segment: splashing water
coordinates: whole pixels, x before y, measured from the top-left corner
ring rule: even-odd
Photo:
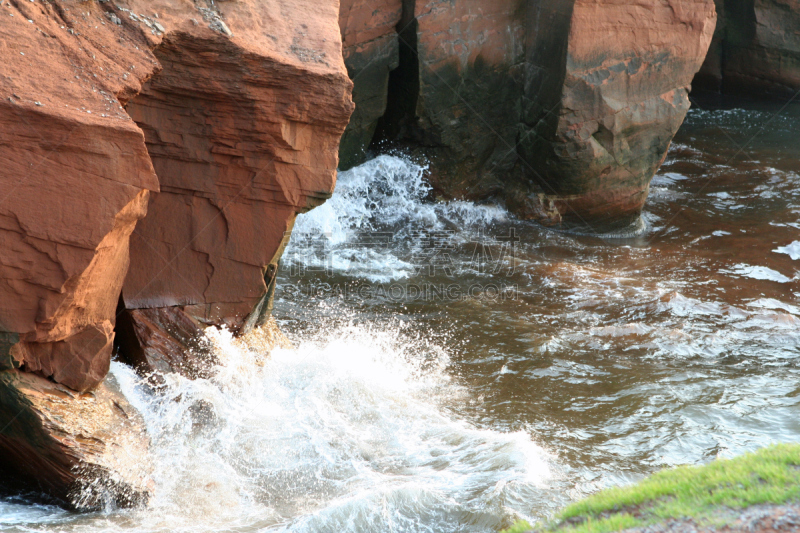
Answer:
[[[608,486],[636,480],[658,468],[738,454],[772,442],[799,439],[800,327],[800,169],[796,166],[799,105],[790,120],[774,120],[756,140],[751,139],[773,113],[712,111],[691,112],[652,188],[645,214],[650,233],[622,243],[551,232],[508,218],[501,208],[460,202],[434,203],[421,166],[397,157],[383,156],[342,174],[331,201],[298,219],[279,279],[274,314],[292,336],[297,348],[276,350],[269,358],[221,333],[211,334],[222,362],[211,379],[192,381],[170,375],[164,395],[152,395],[128,368],[114,364],[111,372],[146,419],[151,436],[156,490],[148,509],[80,516],[14,499],[0,499],[0,531],[80,531],[495,532],[519,514],[531,520],[548,516],[567,501]],[[469,285],[491,281],[517,285],[517,298],[507,300],[478,296],[454,300],[347,299],[335,294],[312,297],[285,289],[308,274],[291,270],[300,265],[330,268],[330,283],[439,283]],[[468,264],[476,256],[468,242],[485,229],[485,238],[504,237],[512,227],[522,237],[512,261],[500,273],[466,269],[434,278],[413,268],[419,234],[445,233],[455,264]],[[738,135],[753,150],[736,161]],[[390,235],[376,245],[366,238],[373,233]],[[327,281],[318,270],[311,282]]]
[[[425,200],[431,192],[431,187],[424,178],[427,168],[401,156],[381,155],[353,169],[339,173],[335,194],[325,204],[298,218],[292,234],[301,237],[311,235],[326,235],[332,243],[337,244],[347,241],[348,233],[358,230],[377,230],[397,227],[401,225],[418,225],[441,229],[450,222],[467,226],[479,226],[506,219],[507,213],[495,205],[479,205],[463,201],[432,203]]]
[[[166,389],[153,395],[129,367],[114,362],[111,372],[127,398],[143,414],[152,443],[155,491],[147,509],[82,516],[56,512],[33,530],[86,531],[254,531],[482,531],[501,524],[514,512],[502,502],[540,489],[550,476],[549,456],[524,433],[505,433],[476,429],[452,414],[444,404],[461,401],[465,394],[445,373],[449,360],[443,349],[405,336],[400,328],[345,325],[301,342],[296,349],[277,349],[255,366],[253,349],[236,342],[228,332],[208,331],[221,363],[212,378],[190,380],[174,374],[166,375]],[[13,512],[0,513],[0,529],[32,527]],[[25,513],[28,520],[37,521],[35,514]]]
[[[776,116],[779,109],[691,111],[658,175],[653,179],[645,212],[648,230],[638,237],[615,241],[548,231],[505,216],[500,208],[467,204],[426,202],[427,189],[410,187],[420,176],[410,171],[405,183],[401,171],[389,175],[378,160],[342,175],[343,183],[363,183],[360,194],[367,195],[360,215],[368,228],[382,229],[393,212],[381,207],[384,198],[405,197],[403,216],[391,220],[391,240],[365,252],[343,238],[332,246],[334,261],[327,278],[283,271],[276,297],[276,316],[295,325],[326,312],[320,302],[342,301],[370,317],[395,314],[408,318],[424,334],[443,330],[456,332],[447,343],[454,361],[451,369],[474,400],[460,406],[458,413],[481,427],[511,431],[523,429],[558,453],[562,476],[550,482],[576,498],[603,487],[629,482],[659,467],[701,462],[748,451],[773,442],[800,439],[797,384],[800,377],[800,240],[800,173],[797,144],[800,105]],[[429,275],[414,259],[414,236],[453,228],[448,250],[455,266],[474,265],[477,247],[469,242],[477,228],[486,228],[486,237],[505,237],[512,228],[520,238],[512,258],[500,270],[454,269],[454,275]],[[393,297],[389,291],[373,291],[368,301],[325,290],[309,300],[307,292],[286,290],[293,284],[320,286],[324,283],[393,288],[433,284],[458,285],[455,299]],[[517,288],[510,299],[494,298],[470,288],[491,283]],[[355,212],[344,202],[333,213],[342,221]],[[319,211],[313,211],[298,224],[318,224]],[[407,170],[416,168],[408,162],[386,159]],[[307,264],[325,257],[314,249]],[[463,218],[454,212],[457,205],[466,205]],[[385,178],[386,186],[366,185]]]
[[[409,277],[414,269],[412,257],[418,251],[420,236],[434,234],[441,238],[456,239],[480,230],[493,223],[507,220],[507,211],[493,205],[477,205],[470,202],[456,201],[434,203],[426,200],[432,190],[424,178],[427,168],[399,156],[382,155],[360,166],[339,174],[335,194],[328,202],[308,213],[298,217],[293,231],[292,242],[286,251],[283,262],[291,267],[305,266],[317,270],[327,269],[341,274],[356,275],[376,282]]]
[[[406,220],[415,220],[436,224],[436,216],[433,209],[421,202],[431,190],[423,178],[427,168],[398,157],[383,155],[351,170],[339,173],[335,193],[331,199],[311,212],[299,217],[293,231],[294,236],[303,237],[307,235],[327,235],[332,243],[338,244],[346,241],[349,232],[356,230],[374,230],[381,225],[385,224],[390,226]]]

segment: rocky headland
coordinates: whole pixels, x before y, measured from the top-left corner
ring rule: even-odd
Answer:
[[[519,217],[586,232],[625,230],[638,220],[650,183],[690,105],[688,95],[696,72],[704,87],[783,90],[798,86],[797,7],[789,1],[754,2],[745,10],[710,0],[516,0],[457,2],[437,0],[234,0],[4,1],[0,2],[0,158],[0,467],[6,478],[46,493],[72,508],[94,509],[110,498],[123,507],[140,504],[148,498],[147,436],[141,421],[107,376],[112,354],[147,375],[169,372],[202,377],[214,360],[201,335],[206,327],[224,327],[240,336],[266,327],[266,338],[284,342],[269,321],[276,276],[296,216],[323,203],[334,191],[337,169],[357,165],[378,150],[398,148],[427,161],[437,196],[502,201]]]
[[[478,200],[493,196],[502,198],[516,215],[549,224],[563,224],[596,233],[626,227],[636,220],[646,199],[648,186],[689,106],[688,93],[693,77],[702,64],[714,32],[717,12],[711,0],[650,1],[635,3],[581,0],[524,2],[518,0],[480,3],[418,0],[402,2],[375,2],[369,14],[374,32],[364,31],[363,4],[343,5],[340,21],[347,45],[344,59],[354,80],[355,120],[348,128],[341,149],[341,161],[351,164],[363,161],[370,146],[398,146],[430,162],[430,180],[442,196]],[[394,30],[383,22],[398,20]],[[359,112],[359,99],[369,103]]]
[[[203,327],[219,324],[241,333],[266,322],[279,259],[296,215],[328,199],[335,185],[339,140],[352,112],[351,85],[343,64],[338,26],[338,5],[313,2],[105,2],[4,2],[0,7],[3,53],[0,149],[4,163],[0,178],[0,351],[1,364],[0,465],[17,477],[73,506],[90,509],[94,500],[74,497],[75,487],[117,479],[110,487],[118,503],[131,504],[146,499],[146,481],[123,474],[112,459],[125,458],[124,436],[138,434],[138,451],[146,437],[122,398],[103,384],[115,345],[119,356],[146,371],[196,370],[189,355]],[[65,421],[84,416],[98,427],[65,425]]]

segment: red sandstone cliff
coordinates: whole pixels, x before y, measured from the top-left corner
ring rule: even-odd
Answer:
[[[772,94],[792,96],[800,89],[800,3],[796,0],[741,0],[736,2],[716,0],[720,21],[715,32],[712,47],[693,85],[701,89],[734,93],[747,93],[757,95]]]
[[[91,433],[87,426],[63,424],[85,412],[86,401],[98,401],[96,431],[118,427],[133,435],[143,428],[113,406],[125,401],[101,384],[109,368],[117,309],[124,283],[122,313],[127,325],[121,357],[163,356],[164,338],[181,348],[206,324],[228,325],[236,330],[264,322],[269,306],[268,288],[295,215],[324,201],[334,189],[339,139],[352,110],[349,81],[342,63],[337,4],[309,0],[213,2],[178,0],[87,2],[0,2],[0,158],[0,463],[0,467],[77,506],[74,494],[86,476],[101,479],[113,468],[114,430],[86,439],[69,437],[73,430]],[[140,501],[144,490],[138,480],[106,487],[122,503]],[[182,327],[191,333],[181,344],[175,334]],[[127,425],[115,422],[119,416],[132,422]]]
[[[687,89],[702,62],[711,39],[716,19],[713,0],[648,0],[636,3],[608,0],[502,0],[494,2],[455,2],[440,0],[405,0],[403,16],[399,24],[400,61],[389,82],[387,111],[377,127],[377,140],[393,141],[431,162],[431,181],[444,195],[477,199],[493,195],[504,199],[517,214],[555,224],[563,219],[593,232],[626,225],[639,216],[651,179],[688,108]],[[340,17],[343,34],[350,34],[348,18]],[[372,2],[377,13],[385,9],[382,3]],[[363,82],[355,77],[355,93]]]
[[[4,164],[0,173],[0,295],[0,354],[5,368],[21,366],[81,391],[96,385],[107,373],[111,354],[116,301],[129,265],[128,239],[137,221],[145,215],[149,192],[158,190],[158,182],[145,146],[143,133],[121,107],[120,99],[139,91],[142,82],[158,68],[140,31],[112,23],[98,3],[5,3],[0,6],[3,66],[0,81],[0,153]]]
[[[170,366],[162,356],[166,345],[182,350],[186,345],[170,331],[170,323],[196,331],[208,325],[224,325],[235,331],[261,323],[268,314],[275,272],[295,216],[329,199],[335,184],[339,141],[352,111],[351,85],[343,65],[335,4],[304,0],[294,0],[289,10],[282,2],[218,3],[219,14],[233,36],[229,36],[202,25],[172,32],[172,21],[162,18],[167,34],[153,52],[162,69],[145,83],[140,93],[127,103],[127,111],[144,132],[147,148],[161,185],[161,192],[151,195],[147,216],[138,226],[131,239],[131,266],[122,294],[129,328],[120,331],[120,347],[134,363],[164,370]]]

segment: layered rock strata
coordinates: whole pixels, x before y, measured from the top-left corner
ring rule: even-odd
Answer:
[[[267,321],[279,258],[296,214],[318,205],[333,193],[339,140],[352,110],[349,82],[341,56],[337,5],[301,0],[292,2],[244,0],[222,4],[176,0],[97,2],[63,0],[50,2],[0,2],[0,52],[4,60],[0,82],[0,157],[0,358],[0,466],[77,508],[93,507],[100,494],[126,506],[146,499],[146,487],[122,468],[120,439],[137,440],[139,449],[147,450],[140,423],[118,424],[114,417],[132,421],[135,413],[104,385],[115,340],[122,358],[158,370],[201,372],[210,360],[197,346],[199,333],[208,325],[226,326],[238,334]]]
[[[152,488],[147,453],[149,445],[140,416],[118,391],[112,380],[106,380],[90,392],[78,393],[69,388],[33,374],[16,370],[0,371],[0,452],[3,480],[12,479],[30,489],[42,491],[78,510],[101,510],[109,501],[123,507],[131,507],[145,503]]]
[[[0,80],[0,156],[3,162],[0,177],[0,337],[0,468],[28,486],[43,490],[73,508],[94,508],[109,500],[125,507],[147,499],[147,484],[139,472],[124,466],[129,457],[148,450],[142,424],[121,396],[103,384],[111,359],[117,301],[129,266],[129,238],[137,222],[145,215],[150,192],[158,191],[158,182],[146,148],[144,135],[121,106],[158,67],[143,31],[130,23],[123,24],[108,4],[73,2],[0,3],[0,24],[3,64]]]
[[[111,355],[116,301],[129,266],[128,239],[137,221],[145,215],[149,192],[158,190],[158,182],[146,149],[142,132],[121,107],[117,96],[133,94],[158,65],[140,49],[145,40],[110,21],[98,4],[4,3],[0,8],[4,63],[0,80],[0,157],[3,162],[0,180],[0,368],[26,368],[81,392],[97,385],[107,373]]]
[[[503,198],[517,214],[551,224],[563,222],[597,232],[625,226],[637,218],[646,197],[648,185],[688,108],[688,88],[703,60],[712,37],[716,18],[713,0],[648,0],[634,4],[604,0],[504,0],[496,2],[453,2],[442,0],[406,0],[399,25],[400,65],[391,75],[387,108],[372,142],[391,141],[430,161],[432,182],[444,196],[478,199],[494,195]]]
[[[704,63],[693,84],[697,88],[720,92],[793,97],[800,88],[800,0],[716,0],[719,21],[714,36],[714,42]]]
[[[123,289],[123,305],[135,330],[162,329],[157,335],[127,337],[119,340],[126,353],[152,351],[142,339],[152,339],[160,350],[162,338],[178,339],[170,324],[178,330],[193,322],[198,329],[209,325],[224,326],[237,333],[262,322],[268,314],[278,263],[296,215],[320,204],[332,194],[336,176],[339,140],[352,111],[351,88],[341,57],[336,5],[309,1],[292,3],[292,10],[278,2],[243,2],[218,4],[218,14],[231,36],[203,26],[171,33],[169,20],[164,22],[167,33],[154,52],[162,69],[143,85],[141,92],[127,103],[127,111],[144,132],[147,148],[161,185],[161,192],[151,194],[147,216],[137,227],[131,239],[132,264]]]

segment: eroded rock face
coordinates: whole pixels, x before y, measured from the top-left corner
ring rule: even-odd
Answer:
[[[431,151],[433,183],[450,195],[471,198],[480,198],[503,190],[505,178],[517,164],[516,142],[524,77],[525,41],[525,21],[529,2],[525,0],[506,0],[487,2],[451,2],[447,0],[418,0],[414,7],[416,26],[416,52],[419,81],[419,89],[414,109],[415,120],[408,125],[408,132],[417,143],[440,149]],[[411,35],[404,41],[411,43]]]
[[[275,274],[295,216],[321,203],[332,194],[336,175],[339,141],[352,111],[351,88],[341,57],[337,4],[300,0],[289,7],[279,2],[233,2],[217,4],[218,14],[230,36],[201,25],[173,30],[169,19],[161,17],[167,33],[154,52],[162,68],[127,105],[127,111],[145,133],[147,147],[161,185],[161,192],[151,195],[147,216],[137,227],[131,241],[132,264],[123,291],[124,306],[134,323],[148,314],[133,311],[176,307],[175,315],[183,314],[200,324],[225,326],[236,333],[263,322],[268,313]],[[148,329],[159,322],[150,320],[139,329]],[[167,338],[169,331],[148,338]]]
[[[118,423],[115,417],[130,421],[134,415],[102,382],[108,371],[118,311],[126,321],[122,356],[172,370],[172,358],[190,366],[187,353],[207,325],[225,325],[239,334],[267,321],[278,262],[296,214],[319,204],[331,195],[336,175],[338,143],[353,107],[341,52],[337,4],[309,0],[213,2],[173,0],[103,2],[61,1],[0,4],[0,97],[0,342],[0,461],[5,469],[79,508],[94,508],[102,491],[127,506],[143,500],[147,490],[108,454],[121,438],[135,438],[139,423]],[[135,444],[144,454],[146,441]]]
[[[0,260],[0,360],[6,368],[23,367],[82,391],[97,385],[108,370],[117,300],[129,264],[128,238],[149,207],[150,216],[137,228],[131,245],[134,259],[125,286],[126,309],[180,307],[205,324],[226,325],[237,331],[249,316],[256,322],[268,313],[269,299],[262,304],[295,216],[329,198],[335,182],[339,139],[352,110],[349,82],[341,58],[337,5],[300,0],[294,3],[245,1],[224,4],[134,0],[123,4],[64,2],[4,5],[3,27],[7,59],[2,88],[0,148],[7,163],[1,175],[3,196],[0,200],[0,241],[5,252]]]
[[[766,93],[782,96],[793,96],[800,87],[800,0],[716,0],[717,9],[720,16],[712,47],[701,70],[693,84],[695,88],[716,91],[762,95]]]
[[[128,266],[128,239],[137,221],[145,215],[149,192],[158,190],[158,182],[146,150],[143,133],[121,108],[118,98],[137,92],[141,82],[158,68],[139,33],[110,22],[100,4],[72,2],[48,3],[24,3],[0,5],[3,67],[0,82],[0,228],[0,367],[20,367],[42,374],[81,392],[98,384],[109,370],[116,303]]]
[[[515,213],[550,224],[562,222],[596,232],[625,226],[637,218],[646,197],[648,185],[688,107],[687,90],[707,51],[716,21],[713,0],[647,0],[637,3],[603,0],[503,0],[491,2],[454,2],[447,0],[405,0],[400,24],[400,64],[390,77],[388,108],[378,127],[375,140],[393,141],[431,163],[430,181],[444,196],[478,199],[494,195],[504,199]]]
[[[538,184],[542,193],[537,201],[529,195],[524,204],[539,203],[557,208],[558,216],[583,229],[594,232],[626,226],[638,217],[646,198],[650,180],[665,157],[668,146],[689,109],[688,93],[691,81],[701,64],[710,43],[715,25],[715,5],[709,0],[651,0],[634,4],[604,0],[578,0],[572,5],[567,32],[562,31],[568,13],[561,8],[529,18],[528,34],[537,36],[529,46],[526,86],[526,98],[520,142],[520,153],[525,158],[526,175]],[[553,77],[563,80],[558,102],[540,96],[547,93]]]
[[[9,370],[0,372],[0,471],[35,490],[41,490],[77,510],[101,509],[109,500],[122,507],[132,507],[146,502],[151,488],[147,454],[149,444],[142,419],[118,391],[110,379],[96,387],[92,392],[77,393],[69,388],[30,373]]]
[[[354,84],[352,95],[355,109],[340,144],[340,168],[347,169],[366,161],[367,150],[372,140],[380,118],[384,115],[387,107],[389,75],[399,64],[400,45],[396,28],[400,22],[403,8],[401,0],[341,0],[340,5],[339,24],[341,29],[344,59],[348,74]]]
[[[390,73],[386,111],[378,122],[372,141],[380,146],[397,142],[403,150],[422,157],[430,161],[431,183],[447,195],[477,199],[503,191],[504,185],[501,176],[513,170],[518,160],[515,148],[523,87],[525,40],[525,15],[528,3],[524,0],[502,0],[494,2],[453,2],[446,0],[413,1],[407,0],[402,3],[402,12],[391,39],[399,41],[399,67]],[[343,161],[353,156],[347,133],[341,147]],[[376,89],[379,84],[364,83],[356,70],[354,95],[367,85]],[[363,47],[359,61],[375,60],[376,54],[368,47]],[[340,22],[344,36],[351,32],[351,23],[342,15]],[[370,118],[374,121],[380,107],[371,108]],[[360,99],[354,96],[356,104],[355,118],[359,113]],[[362,137],[361,146],[371,142]],[[349,74],[355,74],[348,61]]]

